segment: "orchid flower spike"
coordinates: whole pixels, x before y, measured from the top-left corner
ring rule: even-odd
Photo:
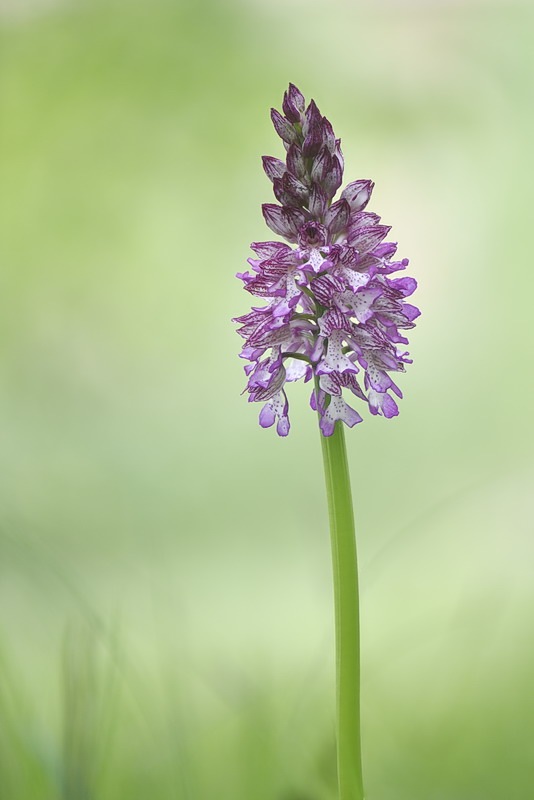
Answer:
[[[390,277],[407,266],[408,259],[394,260],[397,244],[385,241],[391,229],[376,214],[366,210],[375,184],[368,178],[349,183],[334,200],[342,183],[344,164],[341,149],[330,122],[322,116],[313,99],[308,105],[298,88],[291,83],[283,98],[282,113],[272,108],[271,120],[286,149],[285,161],[265,155],[262,163],[279,204],[263,204],[264,221],[273,232],[287,241],[253,242],[254,257],[248,259],[251,271],[238,274],[247,292],[268,302],[235,319],[245,342],[240,356],[246,360],[248,401],[264,403],[259,418],[262,428],[275,424],[279,436],[286,436],[290,428],[286,383],[316,379],[310,402],[312,408],[319,413],[322,435],[331,436],[337,419],[352,427],[363,419],[344,399],[343,390],[367,404],[371,413],[389,418],[398,415],[397,399],[403,396],[390,374],[404,371],[411,358],[400,348],[409,342],[402,332],[413,327],[420,310],[406,301],[418,285],[412,277]]]

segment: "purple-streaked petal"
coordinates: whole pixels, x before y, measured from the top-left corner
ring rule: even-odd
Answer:
[[[305,160],[300,147],[296,144],[292,144],[287,151],[286,162],[288,171],[301,181],[307,177],[309,179]]]
[[[282,178],[286,170],[286,166],[284,162],[276,158],[269,156],[262,156],[263,167],[267,176],[272,182],[274,178]]]
[[[300,208],[303,204],[303,198],[294,193],[294,192],[287,188],[287,183],[282,179],[276,177],[273,181],[273,190],[276,198],[284,208],[293,207]]]
[[[303,255],[305,255],[307,250],[321,248],[325,245],[327,237],[327,231],[324,225],[314,220],[310,220],[302,225],[299,230],[298,240],[300,246],[304,252]]]
[[[285,382],[285,368],[281,365],[276,372],[270,374],[267,365],[258,364],[257,368],[252,374],[249,379],[247,389],[249,393],[249,402],[265,401],[271,399],[275,394],[279,393]]]
[[[271,109],[271,118],[274,128],[281,139],[289,145],[298,141],[298,133],[294,126],[275,109]]]
[[[290,241],[296,241],[298,228],[296,230],[294,224],[291,219],[288,211],[290,210],[274,204],[262,204],[262,212],[266,223],[271,229],[274,232]]]
[[[319,151],[323,144],[323,119],[313,99],[306,109],[302,132],[304,136],[304,141],[302,147],[302,153],[306,158],[315,156]]]
[[[349,224],[350,232],[354,234],[358,230],[374,226],[379,224],[381,219],[380,216],[374,213],[365,211],[351,214],[351,218]]]
[[[343,169],[340,161],[336,157],[332,157],[332,164],[330,169],[323,180],[322,184],[327,196],[331,199],[335,194],[342,183],[343,175]]]
[[[287,221],[283,215],[283,208],[274,204],[262,204],[262,211],[266,224],[276,233],[287,238],[291,233],[291,229]]]
[[[328,201],[325,193],[317,184],[313,184],[310,195],[308,208],[310,213],[314,219],[322,220],[323,217],[326,212]]]
[[[342,292],[345,288],[344,281],[338,276],[330,274],[326,274],[313,281],[313,291],[315,296],[323,306],[328,307],[332,304],[336,293]]]
[[[309,191],[307,187],[293,175],[289,172],[286,172],[282,179],[282,184],[285,190],[299,200],[299,201],[304,202],[308,200]]]
[[[315,158],[312,165],[310,175],[312,183],[316,183],[321,184],[330,169],[332,165],[332,158],[326,146],[323,146]]]
[[[347,332],[351,332],[351,326],[350,321],[340,309],[336,308],[332,308],[324,314],[319,321],[319,325],[322,335],[328,337],[335,331],[341,330]]]
[[[269,258],[281,252],[293,252],[288,245],[279,241],[268,241],[266,242],[254,242],[249,246],[262,258]]]
[[[371,180],[359,180],[348,184],[346,188],[343,191],[341,197],[347,201],[351,207],[352,212],[361,211],[366,206],[370,199],[374,184]]]
[[[348,240],[349,244],[361,253],[366,253],[370,251],[386,237],[391,229],[391,226],[379,225],[375,225],[366,227],[349,232]]]
[[[341,199],[331,205],[325,216],[325,225],[328,229],[331,236],[335,236],[346,228],[350,214],[350,205],[343,199]]]
[[[322,390],[326,393],[330,395],[334,395],[341,396],[342,392],[341,381],[340,383],[338,373],[328,373],[330,374],[321,375],[319,379],[319,385]]]

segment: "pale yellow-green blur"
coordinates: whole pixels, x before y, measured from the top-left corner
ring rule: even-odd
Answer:
[[[321,1],[0,0],[0,233],[0,799],[16,800],[335,800],[333,628],[329,545],[320,448],[307,386],[290,392],[292,432],[285,441],[256,425],[258,408],[245,402],[239,340],[230,319],[249,310],[250,298],[233,275],[245,267],[249,242],[268,238],[259,205],[272,199],[259,156],[283,154],[268,117],[290,80],[316,101],[343,141],[347,180],[370,177],[377,183],[370,209],[383,215],[420,285],[416,301],[424,313],[410,339],[414,364],[400,380],[405,396],[398,419],[370,418],[347,434],[358,529],[362,594],[364,765],[369,800],[529,800],[532,796],[534,705],[534,476],[532,266],[534,25],[529,3],[437,0]]]

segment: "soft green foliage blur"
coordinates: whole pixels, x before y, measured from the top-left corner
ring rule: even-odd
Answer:
[[[251,299],[232,276],[245,265],[249,241],[267,238],[259,206],[272,198],[259,156],[282,153],[267,116],[290,80],[314,97],[343,140],[347,180],[370,177],[377,182],[372,206],[393,228],[401,256],[410,256],[423,315],[410,340],[415,363],[400,381],[405,394],[399,419],[370,418],[347,435],[356,510],[362,593],[364,765],[369,800],[527,800],[532,797],[534,705],[534,524],[532,263],[533,18],[528,3],[317,0],[313,2],[132,0],[0,0],[1,227],[0,312],[0,800],[333,800],[335,793],[333,625],[329,544],[319,441],[306,386],[291,391],[292,431],[287,441],[257,427],[257,409],[240,396],[243,379],[231,317],[247,311]]]

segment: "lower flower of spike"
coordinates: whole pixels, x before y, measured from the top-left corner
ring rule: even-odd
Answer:
[[[340,420],[346,424],[350,429],[358,423],[363,421],[359,413],[357,412],[346,403],[341,396],[330,396],[330,401],[321,416],[320,423],[320,428],[324,436],[329,436],[333,434],[336,421]]]
[[[262,409],[259,416],[259,420],[261,427],[266,428],[271,427],[277,420],[277,434],[283,437],[288,435],[290,428],[290,424],[288,414],[289,405],[284,391],[280,391],[270,399]]]

